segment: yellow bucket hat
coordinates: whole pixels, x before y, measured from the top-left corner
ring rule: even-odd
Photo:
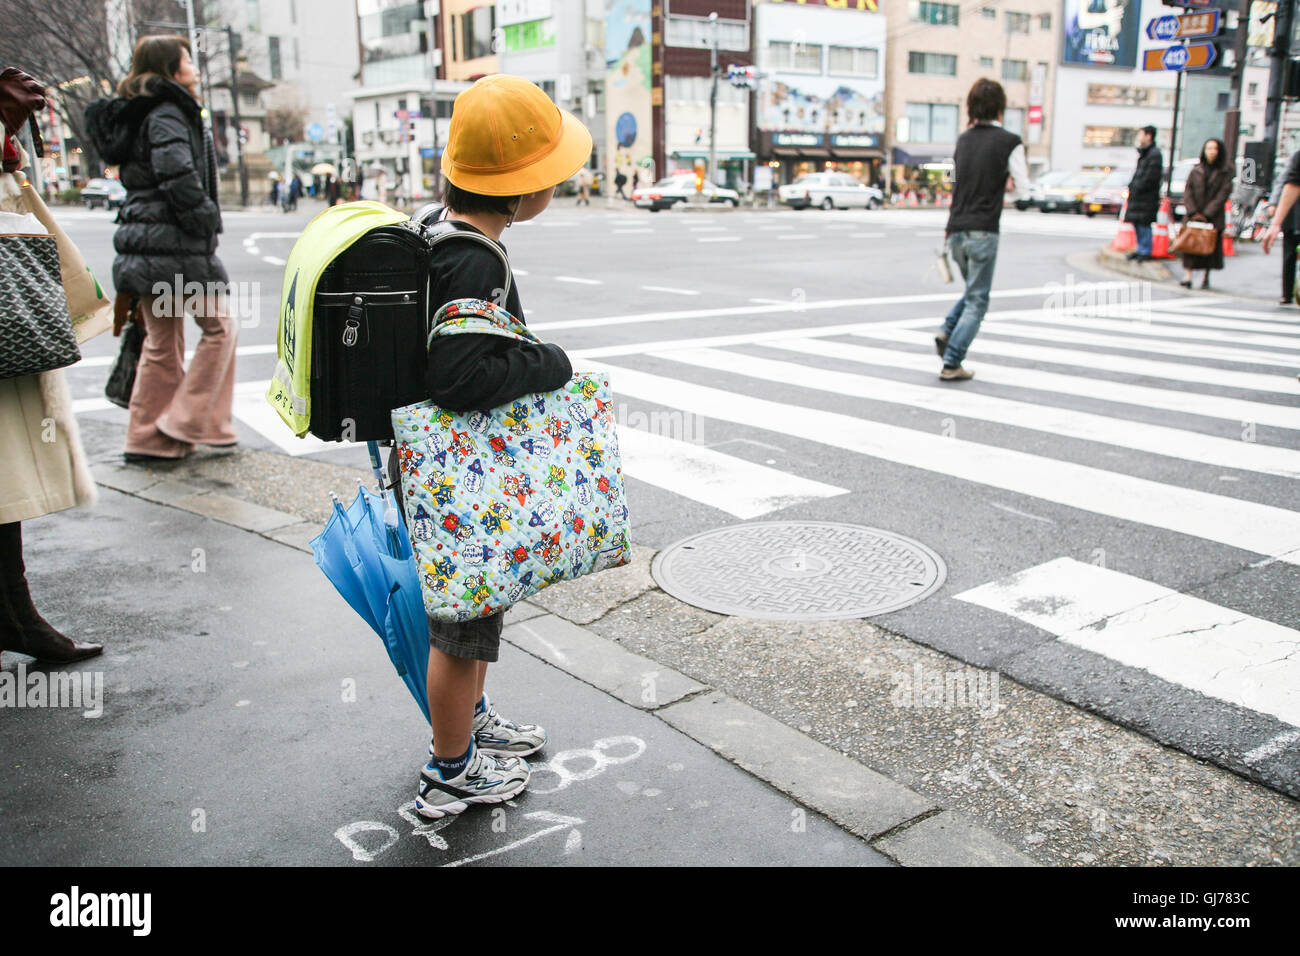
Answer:
[[[443,174],[452,184],[467,191],[488,196],[519,196],[551,188],[570,178],[588,162],[592,149],[592,135],[573,114],[556,106],[540,87],[524,78],[504,73],[483,77],[457,96],[441,166]]]

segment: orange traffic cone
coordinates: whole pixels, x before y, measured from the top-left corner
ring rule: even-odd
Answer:
[[[1230,228],[1232,221],[1232,204],[1230,199],[1225,204],[1224,212],[1225,224],[1222,240],[1222,251],[1224,256],[1235,256],[1235,245]]]
[[[908,207],[919,207],[919,202],[918,195],[914,190],[908,193]]]
[[[1111,251],[1126,252],[1136,248],[1136,234],[1134,225],[1124,220],[1127,209],[1127,198],[1126,196],[1119,217],[1119,227],[1110,247]]]
[[[1158,213],[1157,220],[1153,228],[1153,237],[1151,258],[1156,259],[1177,258],[1168,251],[1170,246],[1169,225],[1171,217],[1171,202],[1168,196],[1162,198]]]

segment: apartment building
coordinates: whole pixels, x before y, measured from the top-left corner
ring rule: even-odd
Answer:
[[[888,23],[885,86],[889,174],[893,187],[948,178],[956,138],[966,126],[965,99],[971,85],[982,76],[995,79],[1005,87],[1008,103],[1003,125],[1024,138],[1031,172],[1048,166],[1053,141],[1052,108],[1060,45],[1062,0],[994,0],[977,4],[946,3],[935,0],[878,0]]]

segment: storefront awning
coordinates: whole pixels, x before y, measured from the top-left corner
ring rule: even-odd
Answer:
[[[846,161],[875,159],[884,158],[882,149],[864,148],[832,148],[831,155],[835,160],[848,160]]]
[[[896,165],[909,166],[917,166],[928,163],[952,163],[954,147],[950,145],[941,145],[937,147],[929,147],[912,150],[905,150],[896,146],[892,150],[892,163]]]

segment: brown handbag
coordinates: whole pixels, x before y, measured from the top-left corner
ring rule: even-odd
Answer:
[[[1217,231],[1211,223],[1202,221],[1187,221],[1179,231],[1171,247],[1171,252],[1178,254],[1205,257],[1212,255],[1215,249],[1217,240]]]

